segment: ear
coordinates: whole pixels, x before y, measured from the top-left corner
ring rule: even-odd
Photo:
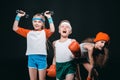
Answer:
[[[71,34],[73,32],[71,31],[68,33]]]
[[[60,28],[58,32],[60,33]]]

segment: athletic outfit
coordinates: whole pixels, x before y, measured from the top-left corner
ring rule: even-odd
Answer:
[[[66,78],[64,77],[68,74],[74,74],[76,71],[76,64],[74,63],[74,59],[72,57],[73,54],[72,53],[68,47],[71,43],[72,41],[72,39],[69,39],[64,42],[60,42],[58,39],[55,43],[55,47],[56,59],[56,73],[57,71],[56,77],[58,80],[62,80]]]
[[[42,70],[47,68],[47,60],[46,59],[47,55],[46,44],[46,40],[52,35],[52,31],[51,33],[50,29],[44,29],[39,31],[31,30],[26,29],[22,28],[19,27],[17,31],[16,32],[22,36],[27,38],[27,47],[26,54],[28,57],[28,66],[29,68],[33,68],[37,69]]]

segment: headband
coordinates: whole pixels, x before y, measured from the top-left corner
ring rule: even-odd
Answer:
[[[44,22],[46,21],[41,18],[32,18],[32,21],[36,20],[40,20],[40,21]]]
[[[68,25],[71,30],[72,28],[71,26],[70,23],[66,22],[62,22],[61,25]]]

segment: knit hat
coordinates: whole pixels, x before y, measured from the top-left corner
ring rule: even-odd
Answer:
[[[110,39],[109,35],[108,34],[103,32],[99,32],[98,34],[97,32],[96,38],[95,36],[94,42],[101,41],[99,40],[104,40],[108,42]]]

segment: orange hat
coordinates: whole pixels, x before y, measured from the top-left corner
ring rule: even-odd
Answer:
[[[104,40],[108,42],[110,39],[109,35],[103,32],[99,32],[98,34],[97,32],[96,39],[95,37],[94,42],[96,42],[100,40]]]

